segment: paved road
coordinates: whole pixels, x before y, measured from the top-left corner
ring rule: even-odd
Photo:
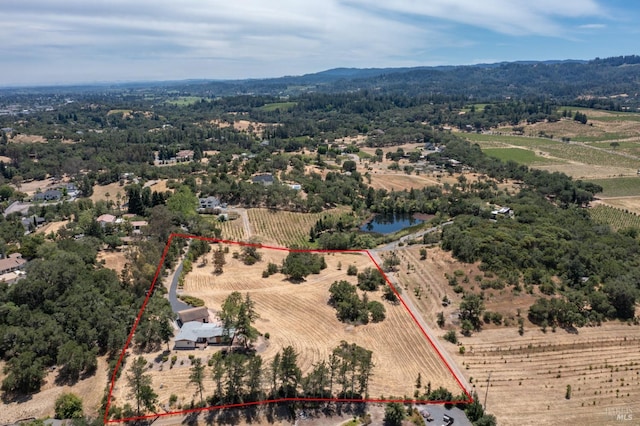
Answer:
[[[173,275],[170,279],[171,280],[169,289],[168,298],[172,309],[175,314],[179,311],[193,307],[181,301],[177,297],[177,293],[178,281],[182,270],[183,264],[181,259]]]
[[[426,234],[434,232],[442,228],[442,227],[450,225],[454,223],[453,221],[447,221],[437,226],[416,232],[405,236],[399,239],[384,246],[374,249],[376,251],[389,251],[394,250],[400,248],[399,243],[406,244],[407,241],[412,240],[423,237]]]
[[[428,325],[417,308],[415,306],[409,295],[405,295],[402,299],[407,309],[411,312],[447,363],[465,388],[470,391],[471,387],[453,359],[445,349],[435,333]],[[444,226],[450,225],[454,221],[449,221],[441,224],[441,225],[424,230],[403,237],[397,241],[388,244],[382,247],[374,249],[369,251],[379,266],[383,264],[380,254],[382,252],[405,249],[409,246],[399,246],[398,243],[421,237],[428,233],[434,232],[440,229]],[[389,279],[396,288],[401,287],[393,273],[386,273]]]

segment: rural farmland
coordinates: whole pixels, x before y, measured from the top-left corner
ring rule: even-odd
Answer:
[[[640,411],[640,364],[636,356],[640,350],[640,340],[633,325],[616,321],[607,322],[600,326],[569,330],[548,328],[545,332],[526,320],[523,335],[513,326],[519,310],[524,313],[533,300],[530,295],[488,289],[486,293],[488,310],[500,312],[506,320],[511,321],[511,326],[483,324],[483,330],[466,337],[459,334],[457,345],[442,341],[483,403],[487,394],[487,408],[497,416],[503,425],[571,424],[578,423],[586,425],[614,424],[615,418],[610,414],[618,410]],[[470,277],[484,274],[475,266],[457,262],[439,248],[429,248],[426,261],[418,258],[418,245],[396,250],[402,261],[399,275],[406,296],[411,299],[434,329],[438,330],[436,314],[443,311],[446,325],[441,335],[459,323],[456,308],[459,299],[443,274],[453,275],[457,269]],[[440,303],[444,295],[448,296],[454,306],[444,307]],[[571,398],[566,400],[567,385],[571,385]],[[465,288],[478,284],[472,279]]]
[[[330,284],[337,280],[348,280],[354,282],[355,277],[346,275],[345,271],[351,264],[360,270],[373,265],[366,253],[339,253],[326,255],[327,268],[321,275],[311,275],[301,284],[293,284],[280,273],[264,279],[261,274],[268,262],[280,264],[286,255],[286,251],[262,249],[263,260],[251,267],[228,255],[223,274],[213,275],[213,265],[195,268],[185,279],[184,293],[203,299],[210,309],[219,311],[222,301],[233,291],[250,294],[260,317],[254,326],[263,334],[269,333],[269,339],[261,339],[257,346],[257,351],[267,363],[285,346],[292,346],[298,354],[298,361],[303,374],[309,373],[314,364],[327,359],[332,349],[342,341],[352,342],[373,351],[374,370],[369,387],[369,395],[373,398],[394,396],[412,398],[416,379],[420,373],[425,387],[428,383],[434,389],[443,385],[455,395],[462,393],[454,378],[403,306],[384,303],[387,314],[385,321],[363,325],[350,325],[338,321],[335,311],[328,303]],[[167,373],[166,369],[153,373],[154,387],[159,394],[161,402],[166,402],[172,392],[180,395],[188,402],[194,393],[188,386],[189,369],[178,364]],[[126,386],[119,381],[114,401],[122,401],[126,394]],[[369,293],[370,300],[381,300],[381,292]],[[212,347],[201,353],[196,351],[195,356],[211,355]],[[213,384],[209,380],[204,388],[211,393]],[[178,356],[184,361],[184,352],[177,352]],[[239,247],[230,245],[231,254]]]

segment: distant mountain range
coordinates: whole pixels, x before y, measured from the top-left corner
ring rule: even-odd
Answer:
[[[402,68],[337,68],[311,74],[265,79],[227,80],[195,80],[109,84],[93,86],[59,87],[13,90],[44,92],[48,90],[59,93],[66,91],[142,91],[149,90],[176,93],[180,95],[211,97],[234,95],[260,95],[293,96],[303,93],[314,92],[330,93],[366,90],[381,93],[395,93],[458,96],[489,100],[510,97],[523,97],[540,96],[563,99],[603,99],[609,97],[633,106],[640,105],[640,56],[632,55],[586,61],[576,60],[525,61],[459,66],[445,66]]]
[[[454,96],[463,96],[481,99],[503,99],[507,97],[541,96],[563,99],[595,99],[615,96],[616,101],[636,105],[640,104],[640,56],[633,55],[586,61],[572,60],[504,62],[492,64],[403,68],[338,68],[300,76],[288,76],[279,78],[230,81],[218,81],[180,82],[168,85],[171,89],[198,96],[219,96],[239,94],[294,95],[306,92],[319,92],[328,93],[363,90],[375,91],[380,93],[435,94]]]

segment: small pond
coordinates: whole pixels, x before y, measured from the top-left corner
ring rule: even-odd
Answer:
[[[418,224],[423,222],[423,220],[417,219],[407,214],[399,214],[395,215],[377,215],[370,221],[361,226],[360,231],[373,232],[383,234],[388,234],[393,233],[410,226]]]

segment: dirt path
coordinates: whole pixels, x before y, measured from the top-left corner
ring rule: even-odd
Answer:
[[[411,315],[414,320],[420,325],[426,336],[433,347],[439,353],[441,361],[447,364],[450,372],[455,376],[456,380],[467,392],[472,388],[465,377],[459,369],[456,363],[447,351],[442,347],[433,330],[429,327],[419,311],[415,306],[411,298],[406,296],[400,298],[401,302]],[[382,259],[380,258],[379,251],[373,250],[368,252],[375,260],[378,265],[382,265]],[[386,273],[388,278],[397,289],[401,287],[393,273]],[[452,391],[454,395],[457,393]]]
[[[250,239],[254,234],[248,215],[247,210],[244,208],[236,208],[234,209],[229,209],[230,212],[234,212],[238,213],[242,220],[244,230],[245,234],[247,237],[247,239]]]

